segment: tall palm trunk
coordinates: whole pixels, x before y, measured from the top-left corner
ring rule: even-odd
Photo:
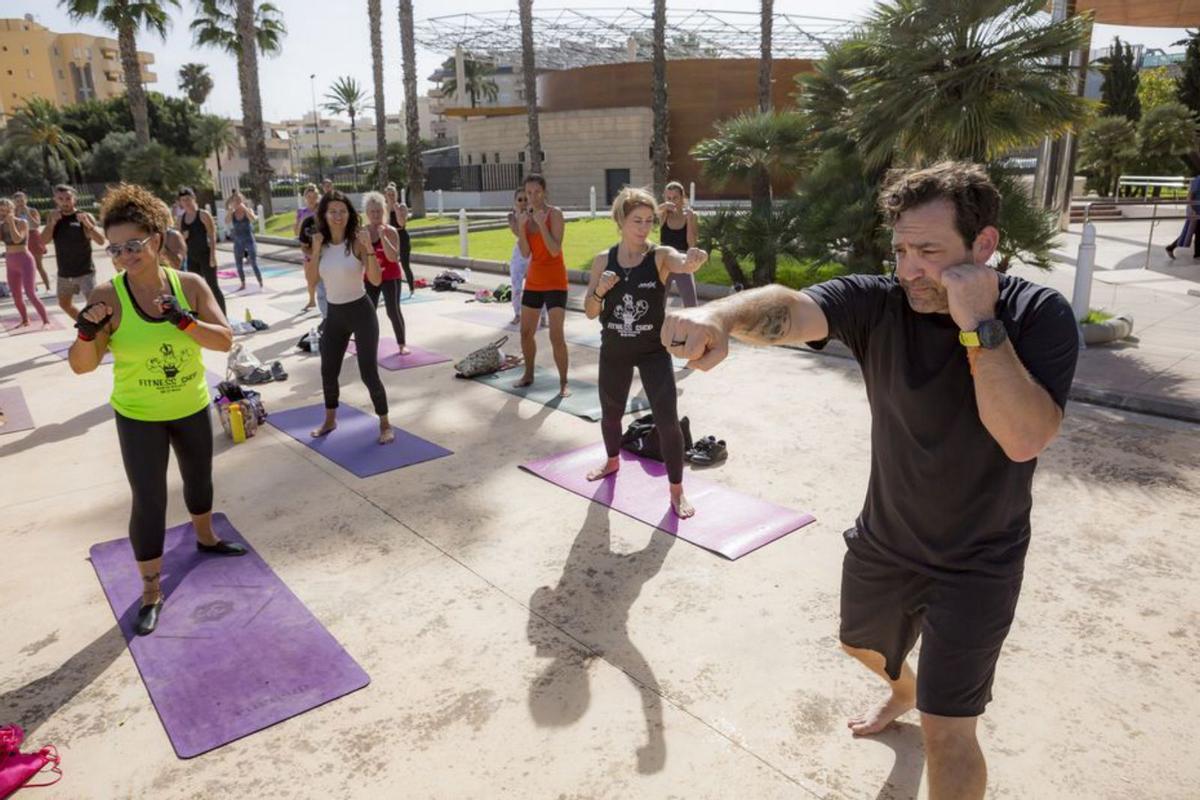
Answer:
[[[352,152],[352,169],[354,180],[355,189],[357,192],[359,181],[357,145],[356,136],[356,117],[352,110],[350,114],[351,126]]]
[[[384,89],[381,20],[381,0],[368,0],[368,9],[370,29],[374,89],[374,104],[376,128],[376,160],[377,188],[381,190],[385,188],[388,182],[388,165],[386,131],[386,111]]]
[[[51,175],[50,158],[49,148],[46,146],[42,146],[41,151],[45,181],[47,185],[53,185],[54,183]]]
[[[532,0],[519,0],[522,50],[522,67],[527,113],[530,156],[529,162],[531,172],[538,173],[542,172],[541,155],[541,147],[538,115],[536,81],[536,67],[533,40]]]
[[[126,87],[126,92],[134,125],[136,139],[140,145],[147,145],[150,141],[150,135],[146,94],[141,81],[141,68],[137,57],[136,30],[134,22],[127,19],[121,23],[118,29],[118,45]]]
[[[761,51],[758,81],[758,99],[760,112],[769,113],[772,107],[771,92],[773,8],[773,0],[761,0]],[[766,169],[757,170],[751,181],[751,215],[769,217],[772,213],[772,190],[770,176]],[[776,270],[776,260],[773,253],[764,252],[764,248],[757,248],[754,253],[754,272],[756,285],[761,285],[758,281],[774,275]]]
[[[765,112],[772,108],[771,87],[772,59],[773,0],[761,0],[761,52],[758,81],[758,90],[759,110]]]
[[[243,129],[248,152],[252,186],[267,216],[273,213],[270,185],[271,168],[267,157],[258,71],[254,0],[237,0],[236,26],[238,35],[238,67],[244,124]]]
[[[412,0],[400,0],[399,7],[405,104],[407,156],[407,199],[414,216],[422,218],[425,214],[425,204],[418,109],[413,12]]]
[[[654,0],[653,42],[653,66],[652,70],[653,92],[653,186],[656,197],[662,197],[668,179],[669,161],[667,92],[665,44],[666,0]]]

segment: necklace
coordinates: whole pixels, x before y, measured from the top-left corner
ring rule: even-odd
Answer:
[[[621,245],[618,245],[616,262],[618,267],[623,271],[625,280],[628,281],[633,270],[640,266],[645,257],[646,251],[644,250],[639,255],[638,263],[631,267],[626,267],[621,264],[620,256],[621,252]]]

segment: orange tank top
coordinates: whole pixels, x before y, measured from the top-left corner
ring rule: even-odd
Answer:
[[[555,255],[550,253],[536,223],[528,222],[525,235],[530,248],[530,259],[523,289],[533,291],[568,291],[568,278],[562,251]]]

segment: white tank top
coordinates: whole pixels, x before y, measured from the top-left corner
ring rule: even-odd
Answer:
[[[364,269],[362,264],[352,252],[348,253],[344,243],[334,244],[330,243],[324,246],[320,256],[319,269],[320,278],[324,284],[327,301],[334,304],[342,304],[354,302],[365,295],[364,278]]]

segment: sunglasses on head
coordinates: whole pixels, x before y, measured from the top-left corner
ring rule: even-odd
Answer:
[[[142,240],[131,240],[122,244],[110,244],[104,248],[110,257],[116,258],[125,253],[133,255],[139,254],[144,248],[147,242],[153,238],[154,233]]]

